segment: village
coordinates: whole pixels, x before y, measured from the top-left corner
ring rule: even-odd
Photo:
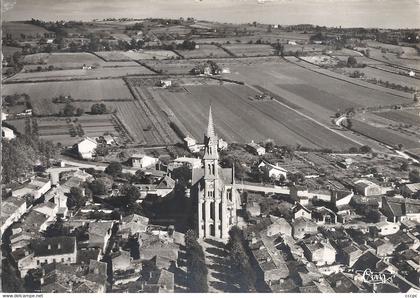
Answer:
[[[159,158],[142,153],[132,154],[125,165],[113,161],[105,167],[93,161],[100,140],[86,138],[73,147],[77,155],[71,159],[67,157],[4,186],[2,204],[3,272],[23,281],[26,290],[41,292],[190,292],[188,278],[191,254],[189,244],[192,231],[197,230],[197,210],[204,228],[195,235],[204,249],[205,263],[210,270],[203,291],[242,291],[244,287],[257,292],[413,292],[419,288],[420,206],[420,179],[418,162],[398,156],[379,155],[373,152],[341,154],[317,152],[292,152],[271,143],[228,144],[216,136],[217,128],[210,111],[208,129],[203,144],[190,137],[185,139],[185,148],[190,155],[176,158],[164,164]],[[220,207],[222,214],[225,208],[233,208],[228,223],[212,211],[201,212],[201,198],[196,192],[197,174],[209,161],[227,165],[233,155],[235,159],[230,165],[234,170],[229,182],[223,179],[216,183],[230,183],[232,207]],[[251,268],[252,276],[245,286],[241,280],[230,282],[209,277],[216,271],[231,272],[233,268],[212,267],[213,262],[221,263],[230,256],[227,244],[239,236],[245,259]],[[391,284],[374,284],[363,276],[366,269],[392,277]],[[212,259],[214,245],[224,257]],[[219,233],[213,222],[219,217],[222,227]]]
[[[2,186],[1,219],[2,293],[403,293],[416,296],[420,291],[420,75],[420,29],[405,29],[328,27],[308,24],[286,25],[252,22],[240,24],[211,22],[188,17],[176,19],[141,18],[98,18],[90,21],[46,21],[35,19],[4,22],[2,45]],[[258,1],[258,5],[276,5],[270,1]]]

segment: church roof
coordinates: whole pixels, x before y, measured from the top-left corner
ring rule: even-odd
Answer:
[[[214,122],[213,124],[212,110],[210,105],[209,112],[209,116],[207,132],[206,136],[209,138],[213,138],[215,137]]]

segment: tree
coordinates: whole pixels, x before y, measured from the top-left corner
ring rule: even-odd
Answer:
[[[117,176],[122,173],[122,165],[118,162],[112,162],[106,167],[105,172],[105,173],[114,177]]]
[[[353,56],[349,56],[347,62],[347,66],[349,67],[353,67],[357,66],[357,61],[355,57]]]
[[[105,184],[102,180],[98,179],[95,179],[89,186],[89,187],[91,190],[93,195],[105,195],[107,191]]]
[[[77,209],[85,205],[87,200],[86,199],[83,195],[83,193],[81,189],[77,187],[72,187],[68,196],[67,204],[68,208],[73,209]]]
[[[68,235],[69,231],[68,229],[64,227],[64,223],[62,218],[61,217],[57,217],[57,220],[52,224],[47,227],[43,234],[46,237],[56,237]]]
[[[189,229],[185,235],[186,256],[187,260],[187,280],[189,291],[195,293],[199,293],[208,292],[207,277],[208,272],[207,267],[205,263],[205,259],[203,249],[197,241],[197,236],[195,232]]]
[[[96,103],[91,106],[91,113],[94,114],[103,114],[107,112],[107,106],[105,104],[101,103]]]
[[[409,180],[413,183],[419,183],[420,181],[420,174],[418,170],[413,170],[409,172]]]
[[[130,184],[125,184],[121,187],[120,191],[121,195],[127,200],[127,205],[130,206],[136,203],[136,202],[140,197],[140,192],[138,188]]]
[[[67,103],[64,108],[63,111],[63,115],[66,116],[74,116],[76,109],[74,106],[68,103]]]
[[[109,150],[107,146],[105,144],[101,143],[96,147],[95,151],[98,156],[105,156],[109,154]]]
[[[362,146],[359,148],[359,150],[360,152],[364,154],[372,152],[372,151],[371,147],[370,147],[366,145]]]
[[[400,169],[403,171],[408,171],[409,169],[409,163],[406,161],[404,161],[401,166]]]
[[[251,265],[249,257],[246,252],[244,244],[244,240],[243,233],[236,225],[229,232],[229,238],[228,242],[226,246],[228,253],[226,263],[230,264],[231,270],[234,275],[235,279],[238,283],[242,292],[250,292],[255,290],[256,278],[255,272]]]

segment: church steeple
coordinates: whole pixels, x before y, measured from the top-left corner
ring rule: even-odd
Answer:
[[[209,112],[209,117],[207,131],[206,137],[210,139],[211,138],[215,138],[215,133],[213,119],[212,114],[212,110],[210,105]]]

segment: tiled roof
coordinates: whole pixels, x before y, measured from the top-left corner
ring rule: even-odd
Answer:
[[[76,249],[75,245],[76,245],[76,237],[69,237],[63,236],[61,237],[54,237],[42,239],[37,239],[31,242],[31,246],[34,252],[34,257],[42,256],[46,256],[64,254],[68,254],[73,253]]]

